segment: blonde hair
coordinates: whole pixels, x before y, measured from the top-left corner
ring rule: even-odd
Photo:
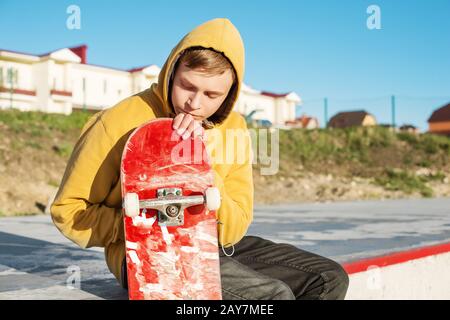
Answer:
[[[219,75],[230,69],[232,70],[233,83],[225,100],[216,112],[206,120],[203,123],[208,127],[212,127],[212,125],[220,123],[224,121],[230,112],[237,97],[237,76],[233,65],[225,55],[212,49],[208,49],[203,47],[190,47],[182,52],[175,65],[171,81],[172,82],[175,73],[181,62],[187,67],[191,69],[201,69],[206,75]],[[172,83],[170,85],[170,89],[171,91]]]

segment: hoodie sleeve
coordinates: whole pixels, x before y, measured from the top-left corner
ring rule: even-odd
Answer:
[[[120,156],[113,149],[114,143],[107,133],[100,116],[96,115],[85,126],[79,139],[75,146],[69,161],[59,189],[50,210],[53,221],[57,228],[68,238],[83,248],[95,246],[104,247],[111,243],[123,238],[123,220],[120,208],[112,208],[103,204],[120,172]]]
[[[232,165],[228,174],[223,178],[215,171],[215,185],[219,188],[222,200],[221,205],[217,213],[217,217],[220,222],[218,226],[219,237],[219,241],[224,247],[228,247],[237,243],[245,236],[247,230],[253,219],[253,205],[254,191],[252,171],[252,160],[251,139],[244,119],[240,117],[238,128],[239,132],[244,135],[244,148],[235,151],[235,155],[239,158],[238,153],[242,155],[244,161],[237,161]],[[243,156],[240,151],[244,151]]]

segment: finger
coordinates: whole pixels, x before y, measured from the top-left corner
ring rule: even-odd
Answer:
[[[178,113],[180,114],[176,115],[173,121],[173,129],[176,130],[180,127],[179,126],[181,123],[183,119],[184,115],[183,113]]]
[[[189,124],[184,133],[182,139],[183,137],[183,141],[192,135],[193,135],[193,132],[196,126],[196,121],[192,119],[192,120]]]
[[[185,131],[189,126],[191,122],[193,119],[191,115],[187,114],[185,114],[182,121],[181,122],[177,130],[177,132],[181,137],[185,132]]]
[[[200,136],[198,137],[202,138],[204,134],[204,129],[199,122],[196,122],[196,123],[193,133],[193,137]]]

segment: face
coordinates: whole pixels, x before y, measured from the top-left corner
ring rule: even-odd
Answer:
[[[201,69],[191,69],[180,63],[177,69],[173,81],[171,96],[173,106],[176,114],[182,113],[191,114],[195,120],[203,120],[214,114],[219,108],[226,98],[229,91],[233,83],[232,71],[229,69],[221,75],[211,75],[203,73]]]

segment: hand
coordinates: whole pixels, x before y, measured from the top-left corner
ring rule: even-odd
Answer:
[[[185,140],[192,135],[192,138],[199,136],[203,139],[205,138],[205,131],[200,122],[201,121],[195,120],[190,114],[180,113],[175,116],[173,123],[173,129],[177,131],[177,134],[181,136],[183,140]]]

